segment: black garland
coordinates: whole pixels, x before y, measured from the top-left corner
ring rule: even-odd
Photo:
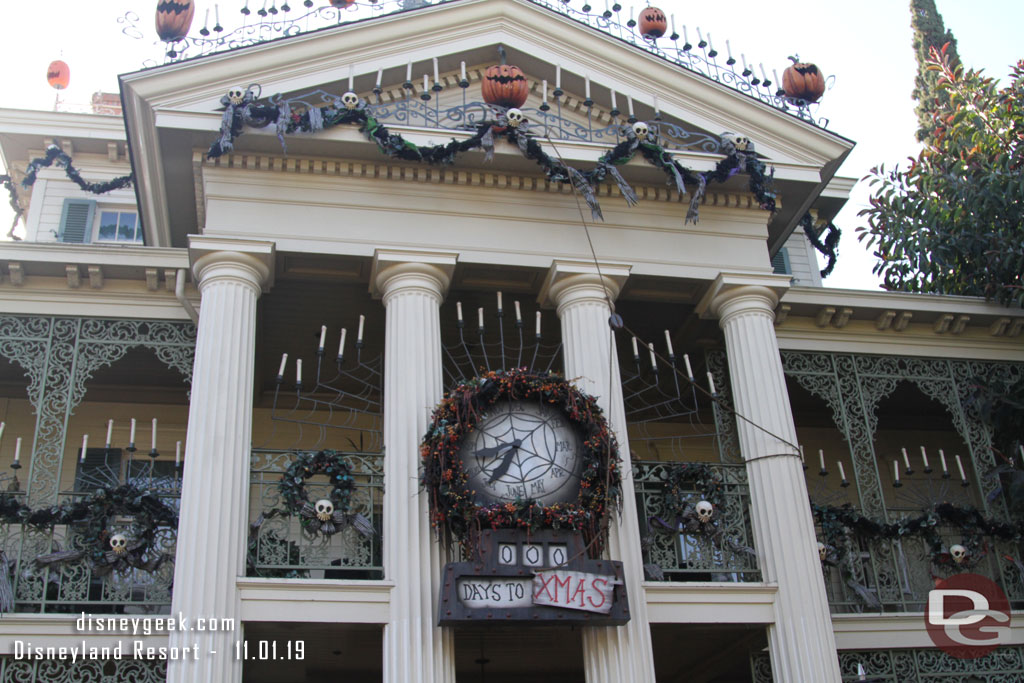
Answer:
[[[213,159],[231,151],[236,138],[241,135],[245,125],[260,128],[275,124],[278,137],[284,147],[286,134],[307,133],[343,124],[359,124],[361,131],[376,143],[381,153],[393,158],[425,163],[446,165],[454,163],[458,154],[480,148],[485,150],[487,161],[492,157],[495,134],[502,135],[519,148],[524,157],[540,164],[548,181],[572,184],[588,203],[595,219],[603,218],[592,187],[612,176],[630,206],[637,202],[636,195],[615,168],[630,161],[639,149],[647,161],[665,172],[669,183],[682,197],[687,194],[685,183],[697,185],[685,220],[696,222],[708,181],[723,182],[742,170],[750,175],[749,188],[763,209],[775,211],[775,195],[771,188],[772,176],[756,155],[729,148],[728,156],[717,164],[714,170],[702,173],[690,171],[674,160],[671,154],[652,140],[640,140],[629,126],[624,127],[626,139],[600,158],[593,169],[582,171],[567,165],[543,151],[536,136],[530,134],[527,122],[512,127],[503,113],[496,120],[481,123],[469,139],[438,145],[420,147],[389,130],[369,114],[363,103],[355,109],[339,108],[334,106],[314,107],[301,112],[292,112],[287,101],[277,106],[256,103],[252,86],[242,99],[233,101],[223,97],[225,109],[219,138],[209,148],[207,157]]]
[[[348,514],[355,485],[351,468],[342,455],[331,449],[317,452],[300,453],[282,476],[278,487],[287,510],[298,517],[304,530],[311,534],[322,533],[329,536],[349,522],[366,521],[356,526],[361,530],[371,525],[360,516]],[[332,488],[328,497],[334,507],[333,516],[328,520],[317,519],[305,488],[307,478],[320,474],[327,475]],[[272,510],[268,517],[276,516]]]
[[[821,277],[826,278],[830,275],[836,264],[838,256],[838,247],[842,231],[830,221],[822,229],[827,232],[824,241],[820,240],[814,228],[813,219],[810,213],[806,213],[800,222],[806,236],[817,251],[827,257],[828,262],[825,268],[820,271]]]
[[[108,181],[97,183],[90,183],[84,180],[77,169],[73,166],[71,157],[55,145],[50,145],[47,149],[44,157],[33,159],[28,165],[25,177],[22,181],[22,186],[26,188],[31,187],[34,183],[39,170],[56,164],[65,169],[65,175],[83,190],[95,194],[104,194],[108,192],[130,186],[133,181],[133,174],[118,177]]]
[[[523,370],[488,372],[453,389],[435,410],[421,446],[424,467],[422,482],[430,497],[431,517],[435,527],[444,529],[470,552],[474,550],[480,529],[484,527],[530,530],[565,529],[581,532],[593,556],[599,555],[606,534],[605,519],[621,497],[621,489],[617,443],[595,399],[581,392],[563,377],[554,373],[536,373]],[[583,467],[579,493],[575,501],[544,506],[531,499],[485,505],[477,504],[459,453],[464,437],[473,431],[480,417],[497,401],[514,400],[539,400],[561,411],[581,434]]]

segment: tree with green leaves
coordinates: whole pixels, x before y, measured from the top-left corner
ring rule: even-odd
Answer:
[[[953,61],[946,46],[932,52],[925,68],[937,76],[936,86],[948,95],[948,103],[938,110],[933,139],[906,168],[875,168],[867,177],[873,189],[870,206],[859,213],[867,219],[867,227],[858,228],[858,239],[867,243],[879,259],[872,270],[883,277],[884,287],[891,290],[979,296],[1013,307],[1024,307],[1024,94],[1024,59],[1012,71],[1009,84],[1002,88],[980,71],[966,71]]]
[[[935,0],[911,0],[911,26],[913,30],[913,46],[918,66],[912,97],[918,102],[916,110],[919,121],[919,127],[916,135],[918,141],[931,144],[936,126],[935,118],[936,112],[946,109],[949,105],[948,92],[938,87],[939,74],[926,68],[932,48],[938,50],[946,46],[946,53],[953,68],[960,66],[960,61],[956,45],[956,40],[951,32],[945,28],[943,20],[936,7]]]

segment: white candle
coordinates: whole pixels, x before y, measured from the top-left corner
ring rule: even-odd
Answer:
[[[804,451],[804,448],[802,444],[799,444],[799,448],[801,460],[804,463],[806,463]]]
[[[671,27],[671,35],[675,35],[676,33],[676,28],[675,24],[674,13],[670,15]]]
[[[457,319],[459,323],[463,322],[463,319],[462,306],[461,302],[457,302]]]
[[[726,40],[727,54],[729,60],[732,60],[731,48],[729,40]]]
[[[465,61],[461,61],[461,80],[463,81],[467,81],[466,69],[466,65]]]
[[[689,44],[687,28],[684,24],[682,28],[683,32],[684,44]]]
[[[110,418],[108,421],[106,439],[106,447],[110,449],[112,442],[112,432],[114,420]]]
[[[22,442],[22,438],[17,436],[16,440],[16,444],[14,458],[14,462],[18,462],[20,459],[20,453]]]
[[[925,448],[926,447],[922,446],[920,448],[923,461],[924,469],[929,469],[929,463]]]
[[[967,481],[964,468],[962,462],[961,457],[958,453],[955,457],[957,464],[960,476],[962,481]]]
[[[543,97],[541,102],[546,102],[548,98],[548,83],[546,79],[542,81]]]
[[[683,358],[688,378],[692,381],[694,377],[688,354],[684,354]]]
[[[423,78],[423,91],[427,91],[429,88],[429,82],[428,75],[424,73]]]
[[[433,59],[433,68],[434,82],[439,83],[438,59],[435,56]]]
[[[382,67],[378,69],[378,70],[375,84],[376,88],[380,89],[382,82],[382,77],[383,69]]]
[[[612,107],[610,107],[614,110],[617,110],[617,107],[616,94],[614,90],[611,90],[611,103]]]
[[[638,341],[635,335],[632,339],[632,349],[634,358],[639,358],[638,347]]]
[[[363,336],[365,319],[365,315],[359,315],[359,323],[357,335],[357,342],[363,342]]]
[[[483,307],[478,307],[478,327],[482,329],[484,328],[484,311]]]
[[[905,448],[901,448],[901,450],[905,465],[908,470],[912,469],[911,468],[908,455],[906,450]]]
[[[537,310],[536,315],[536,336],[539,337],[541,336],[541,312]]]
[[[948,474],[948,469],[944,453],[942,449],[939,449],[940,458],[943,474]]]
[[[80,462],[84,462],[88,446],[88,434],[83,434],[82,447],[80,459]]]
[[[561,68],[560,64],[556,64],[556,89],[561,89]]]
[[[348,91],[354,91],[354,66],[350,64],[349,68],[348,83]]]
[[[342,327],[340,341],[338,352],[338,357],[343,357],[347,331],[347,329]]]
[[[660,112],[659,107],[659,101],[658,96],[656,93],[653,97],[653,106],[656,117]]]
[[[585,75],[585,99],[589,100],[591,95],[590,84],[590,80],[589,75]]]
[[[825,462],[823,453],[823,449],[819,449],[820,470],[825,471],[826,467],[825,466]]]
[[[180,465],[181,455],[181,447],[182,443],[180,440],[176,442],[176,446],[175,463],[176,467]]]
[[[498,290],[497,295],[497,307],[499,312],[503,311],[502,292]]]
[[[656,371],[657,367],[656,361],[656,357],[654,349],[654,343],[649,343],[648,345],[650,358],[652,366],[652,370]]]
[[[324,351],[327,329],[327,325],[322,325],[321,330],[320,338],[318,347],[320,351]]]
[[[412,67],[412,63],[410,60],[407,65],[407,71],[406,82],[411,82]]]
[[[900,479],[899,470],[899,462],[898,460],[894,460],[894,464],[895,482],[899,483]]]
[[[841,461],[837,461],[838,466],[840,474],[841,480],[845,482],[846,478],[844,467],[842,462]]]
[[[302,380],[302,360],[297,358],[296,363],[296,384],[301,386]]]
[[[630,117],[634,117],[634,111],[633,100],[631,96],[627,96],[628,113]]]
[[[283,353],[282,356],[279,368],[278,376],[283,376],[286,366],[288,355],[287,353]]]
[[[153,418],[152,422],[151,445],[151,450],[156,451],[157,433],[157,418]]]
[[[522,321],[521,314],[520,303],[517,299],[514,303],[516,319],[517,323],[521,323]]]
[[[2,438],[5,427],[5,422],[0,422],[0,442],[2,442]]]
[[[667,346],[668,354],[670,358],[674,356],[674,352],[669,331],[667,328],[664,332]]]
[[[129,442],[133,447],[135,443],[136,431],[136,419],[131,417],[130,432],[130,438]]]
[[[708,383],[711,394],[714,395],[717,393],[714,383],[712,373],[708,371],[707,375]]]

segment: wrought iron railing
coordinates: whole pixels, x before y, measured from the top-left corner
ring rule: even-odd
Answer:
[[[844,540],[846,551],[840,554],[830,552],[830,558],[822,564],[825,582],[831,610],[835,613],[920,612],[925,610],[929,591],[933,589],[936,577],[944,578],[952,573],[949,569],[939,569],[934,566],[930,547],[922,536],[909,536],[897,540],[882,539],[858,540],[851,537]],[[971,562],[964,570],[990,578],[1002,587],[1014,608],[1024,607],[1024,575],[1012,558],[1021,558],[1021,547],[1017,543],[992,541],[988,546],[983,557]],[[947,548],[962,542],[962,533],[950,527],[938,526],[936,530]],[[890,510],[890,518],[897,519],[905,513]],[[906,512],[905,516],[918,516],[920,511]]]
[[[70,657],[63,659],[48,659],[16,660],[12,657],[0,657],[0,681],[23,683],[118,683],[122,681],[132,681],[136,683],[163,683],[166,679],[166,661],[123,658],[99,659],[85,659],[78,657],[73,661]]]
[[[672,462],[633,462],[633,469],[647,578],[681,581],[747,582],[760,580],[761,576],[757,563],[749,514],[749,498],[746,465],[708,464],[722,482],[722,506],[716,511],[713,523],[696,534],[683,531],[685,526],[666,509],[663,500],[666,477]],[[694,488],[694,498],[699,501],[699,492]]]
[[[60,525],[45,530],[22,524],[0,524],[0,547],[7,559],[8,576],[11,582],[17,612],[53,613],[76,613],[84,611],[95,613],[165,614],[170,610],[177,528],[159,527],[148,556],[163,555],[163,560],[151,571],[133,567],[119,568],[105,571],[92,565],[88,553],[95,540],[87,536],[86,530],[78,525]],[[63,551],[81,551],[80,556],[70,560],[50,562],[40,561]],[[107,529],[112,533],[129,530],[131,519],[115,518]],[[166,491],[157,493],[169,507],[178,508],[178,492]],[[70,502],[90,495],[86,492],[60,494],[60,502]]]
[[[1002,646],[984,657],[969,659],[952,657],[938,648],[916,649],[887,649],[838,652],[843,682],[869,681],[876,683],[957,683],[979,681],[983,683],[1001,683],[1024,680],[1024,646]],[[773,683],[770,659],[768,653],[758,653],[751,658],[752,683]],[[863,677],[858,667],[863,668]]]
[[[299,517],[290,513],[281,495],[278,483],[297,455],[295,451],[254,449],[251,456],[250,493],[250,527],[247,575],[261,577],[335,579],[382,579],[383,516],[382,511],[384,487],[383,454],[353,453],[343,456],[353,475],[355,487],[351,495],[349,512],[362,515],[374,529],[372,534],[364,534],[354,525],[350,525],[329,536],[321,534],[311,535],[303,531]],[[306,493],[311,501],[329,497],[331,486],[324,477],[311,477],[306,483]]]

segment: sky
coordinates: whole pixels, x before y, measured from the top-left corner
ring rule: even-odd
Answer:
[[[917,153],[915,104],[910,96],[916,67],[911,41],[909,0],[877,0],[808,2],[804,0],[733,0],[726,2],[659,0],[653,3],[675,16],[678,31],[685,23],[692,35],[697,27],[711,34],[720,53],[727,38],[733,51],[782,74],[791,54],[817,64],[826,74],[835,76],[834,86],[823,97],[816,116],[829,119],[828,129],[858,143],[838,174],[859,179],[880,163],[889,166]],[[56,92],[46,84],[46,68],[53,59],[64,59],[71,68],[70,87],[60,93],[66,109],[87,110],[91,94],[99,90],[117,92],[117,75],[161,62],[163,53],[152,26],[156,0],[107,0],[87,4],[79,0],[47,0],[34,2],[4,2],[4,20],[0,25],[0,61],[6,65],[0,97],[1,108],[53,110]],[[981,69],[994,78],[1005,78],[1014,62],[1024,56],[1019,37],[1024,21],[1024,2],[1014,0],[937,0],[938,9],[957,39],[960,57],[967,67]],[[870,272],[876,260],[856,240],[856,228],[865,223],[856,214],[867,205],[868,189],[861,181],[835,222],[843,231],[838,266],[824,284],[833,287],[877,290],[879,279]],[[231,26],[246,0],[224,0],[218,3],[222,24]],[[127,37],[121,19],[129,10],[136,13],[142,38]],[[201,28],[207,8],[213,13],[213,2],[198,0],[193,32]],[[8,225],[12,216],[5,200],[0,202],[0,226]],[[596,11],[603,9],[604,0],[590,0]],[[262,5],[262,0],[247,0],[253,11]],[[571,0],[570,5],[578,9],[584,1]],[[301,0],[292,0],[293,7],[301,8]]]

